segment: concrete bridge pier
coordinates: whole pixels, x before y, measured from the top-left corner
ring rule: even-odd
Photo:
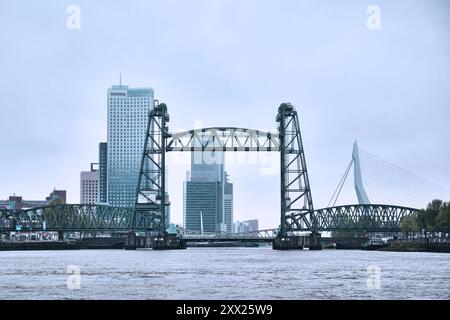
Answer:
[[[309,237],[309,250],[322,250],[321,239],[321,234],[319,233],[312,233]]]
[[[131,232],[128,232],[126,237],[125,240],[125,244],[124,248],[127,250],[136,250],[137,247],[136,236],[135,232],[129,231]]]

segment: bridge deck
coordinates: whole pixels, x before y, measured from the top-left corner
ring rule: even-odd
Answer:
[[[274,241],[276,239],[274,238],[250,238],[252,237],[246,238],[237,238],[231,237],[229,238],[183,238],[184,241],[189,242],[266,242],[270,243]]]

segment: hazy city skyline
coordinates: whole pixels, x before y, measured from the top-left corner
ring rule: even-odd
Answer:
[[[204,127],[229,126],[270,130],[276,129],[275,115],[281,102],[292,102],[298,110],[315,208],[326,206],[351,156],[353,141],[357,139],[361,148],[450,190],[449,150],[450,84],[450,4],[446,1],[376,1],[381,10],[381,30],[367,29],[367,8],[373,2],[347,3],[296,1],[198,1],[186,3],[174,1],[95,1],[38,3],[26,1],[0,1],[0,62],[3,74],[0,80],[0,131],[2,156],[0,160],[0,200],[15,193],[31,200],[43,199],[54,187],[67,190],[67,203],[79,203],[79,173],[98,159],[98,144],[107,138],[107,88],[118,83],[122,72],[122,83],[134,87],[152,87],[155,91],[155,98],[167,103],[170,116],[169,129],[174,132],[191,129],[201,122]],[[276,227],[279,221],[279,174],[261,175],[261,168],[268,165],[232,164],[226,159],[226,168],[234,183],[234,220],[259,219],[261,228]],[[174,157],[191,157],[187,154],[179,156],[170,154],[168,158],[169,188],[172,222],[182,222],[183,182],[191,164],[174,165]],[[81,11],[80,30],[67,29],[67,6],[77,4]],[[351,185],[347,183],[342,202],[357,202]],[[277,154],[272,154],[274,167],[279,165]],[[126,5],[127,14],[121,14]]]

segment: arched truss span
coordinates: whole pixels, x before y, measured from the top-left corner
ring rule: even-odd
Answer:
[[[279,136],[278,132],[274,133],[244,128],[228,127],[213,127],[211,128],[196,129],[178,133],[168,134],[168,138],[166,151],[199,151],[201,152],[208,151],[279,151]]]
[[[418,209],[393,205],[373,204],[357,204],[355,205],[346,205],[326,208],[315,210],[314,213],[319,231],[351,231],[378,232],[396,232],[400,231],[400,224],[402,219],[406,217],[417,213]]]
[[[103,231],[111,231],[146,230],[150,225],[150,220],[145,220],[139,214],[135,215],[135,210],[132,208],[124,208],[96,205],[86,205],[73,204],[69,205],[60,205],[34,208],[23,210],[12,210],[0,209],[0,231]]]

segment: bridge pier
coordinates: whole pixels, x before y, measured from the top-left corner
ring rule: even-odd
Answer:
[[[310,250],[322,250],[321,243],[321,234],[309,234],[311,235],[299,236],[284,236],[286,237],[281,236],[276,238],[273,243],[273,250],[302,250],[307,247]]]
[[[127,250],[135,250],[138,248],[146,248],[150,247],[150,243],[149,238],[148,236],[137,236],[135,232],[133,232],[129,231],[125,239],[125,244],[124,248]]]
[[[319,233],[312,233],[309,237],[309,250],[322,250],[321,239],[321,234]]]
[[[157,236],[152,238],[151,241],[151,246],[153,250],[169,250],[186,249],[186,241],[177,235],[171,235],[166,233],[164,236]]]
[[[136,236],[135,232],[130,232],[132,231],[128,232],[126,237],[125,240],[125,244],[124,248],[127,250],[136,250],[137,246],[136,240]]]

